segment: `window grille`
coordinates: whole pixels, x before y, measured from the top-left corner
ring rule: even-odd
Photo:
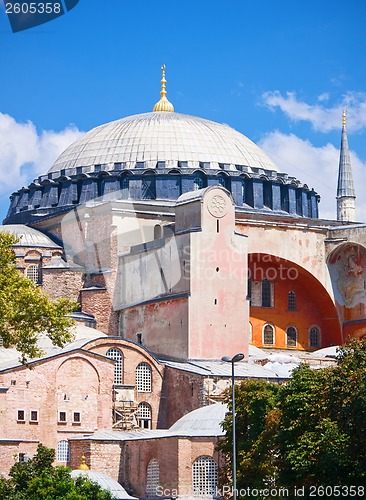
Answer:
[[[139,426],[142,428],[147,429],[151,428],[151,407],[148,403],[144,402],[143,402],[138,405],[137,418],[138,416]]]
[[[138,392],[151,392],[152,390],[152,377],[151,370],[150,366],[146,363],[143,362],[138,365],[136,369],[136,387]]]
[[[114,383],[117,384],[122,384],[123,380],[123,355],[121,351],[116,348],[112,348],[107,351],[106,356],[111,359],[115,361],[114,368]]]
[[[204,457],[200,457],[193,462],[193,493],[199,495],[213,495],[217,494],[218,473],[217,469],[217,465],[212,458],[207,456],[202,456]]]
[[[58,442],[57,447],[57,461],[60,462],[69,462],[70,458],[70,454],[69,445],[68,441],[64,440]]]
[[[158,496],[157,493],[157,489],[160,484],[160,477],[159,462],[155,459],[151,459],[149,463],[147,468],[146,479],[146,493],[147,497],[154,497]]]
[[[288,327],[286,331],[287,342],[286,342],[288,347],[296,347],[297,343],[297,332],[295,328],[291,326],[292,327]]]
[[[197,175],[194,179],[194,190],[198,190],[203,188],[204,186],[204,182],[202,178],[198,176]]]
[[[309,341],[310,347],[319,347],[320,345],[320,331],[318,327],[315,326],[310,328],[309,337]]]
[[[267,324],[264,326],[263,333],[263,341],[264,345],[273,345],[274,343],[274,329],[272,325]]]
[[[35,283],[39,283],[40,281],[40,277],[39,266],[35,264],[32,264],[28,266],[26,270],[26,274],[27,278],[28,278]]]
[[[272,301],[271,284],[269,280],[265,278],[262,282],[262,307],[272,307]]]
[[[296,309],[296,296],[295,292],[291,291],[289,292],[288,293],[288,310],[291,311],[295,311]]]

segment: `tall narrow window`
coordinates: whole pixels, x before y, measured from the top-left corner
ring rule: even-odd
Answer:
[[[272,307],[272,301],[271,284],[269,280],[265,278],[262,282],[262,307]]]
[[[288,311],[295,311],[296,309],[296,296],[295,292],[291,291],[289,292],[288,293]]]
[[[274,328],[272,325],[268,324],[266,324],[263,329],[263,344],[266,345],[273,345],[274,343]]]
[[[41,280],[40,279],[40,272],[39,265],[37,264],[32,264],[28,266],[26,270],[26,274],[27,278],[28,278],[35,283],[40,284]]]
[[[151,369],[149,365],[148,364],[143,362],[138,365],[136,369],[136,386],[137,392],[151,392],[152,390],[152,378]]]
[[[296,347],[297,345],[297,331],[295,327],[290,326],[290,327],[287,328],[286,333],[286,343],[288,347]]]
[[[217,494],[218,474],[217,465],[211,457],[207,456],[203,456],[198,458],[193,462],[192,473],[192,479],[193,493],[196,495],[213,495]]]
[[[158,493],[157,489],[160,484],[160,475],[159,462],[154,458],[150,460],[147,468],[146,479],[146,497],[157,497]]]
[[[144,402],[143,402],[138,405],[138,408],[137,415],[139,427],[143,428],[144,429],[151,429],[151,407],[148,403]]]
[[[56,459],[59,462],[69,462],[70,458],[69,444],[67,440],[63,440],[58,442],[57,446],[57,450]]]
[[[309,333],[309,345],[311,348],[320,347],[320,331],[319,327],[315,326],[314,326],[310,328]]]
[[[107,351],[106,356],[111,359],[115,361],[114,368],[114,383],[117,384],[122,384],[123,382],[123,355],[121,351],[116,348],[112,348]]]

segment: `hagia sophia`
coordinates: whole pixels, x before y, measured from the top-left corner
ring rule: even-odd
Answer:
[[[117,498],[171,496],[214,495],[222,459],[214,446],[223,434],[220,425],[227,410],[222,396],[230,386],[231,366],[221,358],[243,352],[245,360],[235,365],[236,379],[251,378],[282,382],[288,379],[292,368],[302,360],[314,366],[326,366],[334,361],[326,355],[348,339],[366,336],[366,225],[356,221],[356,202],[344,111],[338,169],[337,221],[319,218],[320,195],[312,188],[279,169],[261,149],[241,133],[225,125],[175,112],[167,97],[165,71],[163,65],[160,98],[151,112],[130,116],[94,128],[67,148],[44,175],[12,194],[8,212],[1,228],[21,238],[14,246],[17,268],[52,298],[64,296],[76,299],[81,306],[75,314],[74,340],[62,348],[54,348],[43,331],[38,342],[45,356],[31,361],[29,367],[19,364],[17,351],[0,347],[0,474],[6,475],[14,461],[32,457],[39,443],[55,448],[57,463],[77,469],[84,455],[84,468],[112,477],[129,492]]]

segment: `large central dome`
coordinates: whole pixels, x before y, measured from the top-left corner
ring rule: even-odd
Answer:
[[[227,126],[204,119],[192,116],[171,112],[154,112],[131,116],[99,126],[91,130],[65,150],[50,169],[49,173],[77,167],[92,167],[96,165],[103,165],[103,170],[113,170],[118,163],[124,164],[124,168],[131,169],[137,166],[147,168],[156,168],[158,162],[165,162],[166,167],[177,167],[180,162],[188,162],[187,167],[198,167],[200,163],[210,164],[210,169],[225,165],[225,169],[235,169],[235,165],[260,168],[277,171],[276,167],[263,151],[244,135]]]

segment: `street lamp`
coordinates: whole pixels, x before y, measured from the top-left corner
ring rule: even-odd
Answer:
[[[236,475],[237,477],[236,470],[236,427],[235,398],[235,381],[234,368],[234,364],[244,359],[244,354],[239,353],[231,358],[227,356],[222,357],[222,361],[232,363],[232,420],[233,442],[233,447],[232,451],[233,455],[232,465],[233,481],[233,500],[236,500],[237,496],[236,483]]]

